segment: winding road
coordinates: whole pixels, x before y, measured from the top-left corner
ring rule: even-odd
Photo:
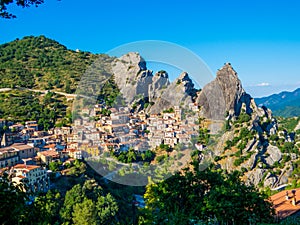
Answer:
[[[0,88],[0,92],[5,92],[13,90],[25,90],[35,92],[45,93],[44,94],[48,93],[48,90],[31,89],[28,88],[16,87],[18,88]],[[56,91],[51,90],[51,92],[61,95],[66,96],[68,98],[74,98],[78,95],[76,94],[70,94],[62,92]]]

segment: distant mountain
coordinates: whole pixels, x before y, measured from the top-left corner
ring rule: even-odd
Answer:
[[[270,96],[261,98],[256,98],[255,100],[258,105],[263,105],[267,107],[273,111],[274,115],[279,116],[285,117],[289,117],[300,116],[300,88],[299,88],[292,92],[289,92],[285,91],[278,94],[274,94]]]

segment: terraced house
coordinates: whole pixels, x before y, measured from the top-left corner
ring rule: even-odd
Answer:
[[[49,189],[50,185],[50,179],[45,169],[41,168],[43,167],[32,165],[18,164],[13,167],[14,174],[14,178],[13,176],[12,181],[18,183],[16,184],[22,183],[26,185],[28,189],[34,192],[45,192]]]
[[[10,167],[17,164],[19,162],[19,158],[18,151],[15,149],[11,147],[6,147],[4,148],[0,148],[0,168]]]

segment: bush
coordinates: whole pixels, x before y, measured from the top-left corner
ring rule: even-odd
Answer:
[[[163,160],[167,158],[167,155],[161,155],[156,157],[156,161],[159,163],[163,161]]]
[[[250,121],[251,119],[250,115],[249,115],[245,113],[241,113],[238,118],[237,122],[240,123],[246,123]]]

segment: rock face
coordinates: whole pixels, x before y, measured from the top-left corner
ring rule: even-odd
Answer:
[[[291,176],[294,170],[292,162],[288,162],[283,170],[282,174],[279,176],[277,185],[279,186],[285,184],[289,183],[288,182],[289,177]]]
[[[149,100],[150,102],[154,102],[155,100],[159,98],[162,93],[162,90],[165,88],[169,86],[170,82],[169,83],[169,78],[167,72],[163,71],[160,71],[155,74],[152,79],[152,83],[153,84],[149,85],[148,96],[149,94]]]
[[[144,96],[148,96],[148,88],[152,81],[153,76],[152,71],[147,70],[146,63],[142,57],[137,53],[133,53],[131,52],[117,59],[112,62],[112,72],[114,76],[115,81],[127,103],[132,103],[136,95],[140,94]]]
[[[294,131],[296,131],[300,129],[300,120],[299,122],[295,128]]]
[[[253,170],[247,174],[247,178],[246,182],[247,184],[257,186],[262,180],[263,176],[265,172],[265,169],[260,169],[258,168]]]
[[[266,163],[271,166],[273,166],[275,162],[279,162],[282,158],[282,154],[279,148],[275,146],[269,145],[266,152],[269,156],[265,158]]]
[[[244,176],[246,183],[256,185],[262,185],[272,187],[287,183],[292,171],[292,166],[285,162],[284,169],[272,168],[282,162],[283,154],[279,148],[275,146],[277,142],[269,139],[277,136],[286,142],[292,142],[296,139],[289,134],[282,131],[278,132],[278,124],[276,119],[272,116],[272,112],[266,107],[258,107],[252,97],[248,94],[244,90],[236,72],[233,68],[230,63],[226,63],[217,73],[215,80],[204,86],[201,91],[197,91],[194,87],[193,82],[187,73],[183,72],[174,82],[170,82],[168,73],[164,71],[160,71],[153,75],[152,71],[148,70],[144,59],[137,53],[129,53],[111,62],[111,68],[115,81],[127,103],[133,105],[138,105],[135,110],[143,110],[147,113],[160,113],[164,110],[177,106],[188,109],[196,105],[190,103],[197,103],[200,108],[200,115],[210,122],[206,124],[213,124],[225,121],[228,126],[218,138],[214,147],[214,155],[220,156],[221,160],[216,162],[220,168],[230,171],[238,169],[244,171]],[[298,156],[292,157],[290,154],[292,160],[296,160]],[[220,126],[218,126],[215,133],[220,131]],[[145,101],[149,102],[144,109]],[[213,135],[211,127],[208,128]]]
[[[273,175],[275,174],[268,173],[264,181],[264,186],[267,187],[273,187],[273,185],[277,183],[278,179],[277,176]]]
[[[275,166],[281,163],[283,154],[274,141],[270,141],[270,136],[278,136],[286,142],[293,142],[295,139],[289,134],[282,132],[278,132],[278,121],[272,116],[272,111],[265,107],[258,107],[252,97],[245,92],[239,79],[236,72],[228,62],[217,72],[216,79],[205,86],[195,100],[201,107],[201,112],[204,117],[213,120],[224,120],[226,115],[227,125],[229,125],[229,131],[223,133],[218,140],[217,149],[214,153],[222,158],[218,163],[221,168],[231,172],[236,169],[245,171],[244,176],[247,184],[258,185],[258,184],[271,187],[275,187],[279,185],[287,183],[291,173],[290,167],[287,162],[284,169],[280,169],[282,175],[278,175],[278,168],[272,169]],[[234,146],[225,148],[227,140],[231,143],[234,139],[238,140]],[[242,130],[247,130],[250,133],[241,135]],[[240,146],[244,148],[239,150]]]
[[[115,78],[115,81],[127,103],[131,104],[137,96],[141,96],[149,98],[149,102],[155,103],[148,111],[152,113],[158,113],[166,109],[179,105],[186,106],[194,101],[192,100],[196,95],[196,89],[194,89],[194,85],[187,73],[183,73],[172,83],[170,83],[168,75],[166,71],[160,71],[153,76],[152,71],[147,70],[146,63],[142,57],[137,53],[133,53],[131,52],[119,58],[112,62],[112,72]]]
[[[241,82],[238,77],[236,71],[232,67],[230,63],[226,63],[217,73],[217,76],[215,80],[205,86],[196,101],[202,106],[202,113],[206,118],[215,119],[224,119],[225,112],[229,112],[231,116],[235,115],[235,116],[239,115],[243,104],[245,104],[246,108],[246,112],[250,114],[254,110],[250,109],[252,97],[246,93],[242,87]]]
[[[168,109],[174,106],[180,106],[187,107],[189,103],[193,103],[192,99],[196,94],[196,90],[194,89],[194,85],[192,81],[186,72],[183,72],[176,80],[167,86],[162,90],[161,94],[158,98],[154,99],[156,104],[152,106],[150,110],[151,113],[157,113],[162,111],[163,110]]]

